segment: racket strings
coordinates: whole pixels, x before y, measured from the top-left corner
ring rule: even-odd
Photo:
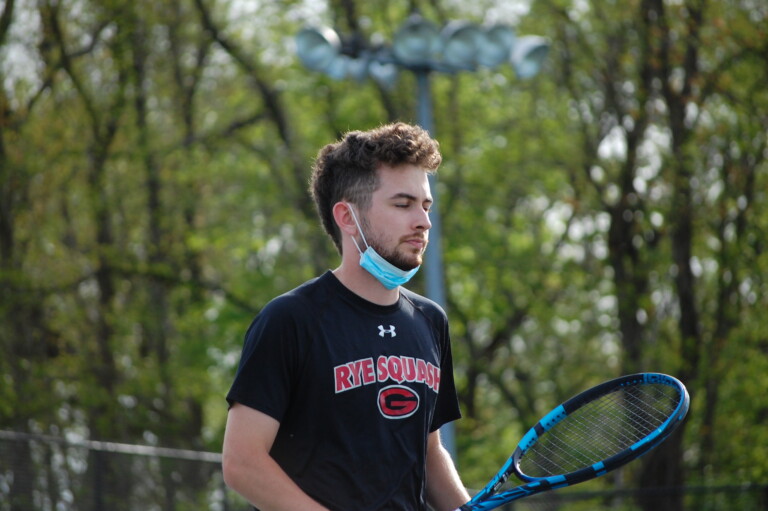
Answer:
[[[662,384],[648,384],[622,388],[602,396],[574,411],[542,435],[539,439],[520,459],[520,472],[532,477],[544,477],[574,472],[611,457],[627,449],[647,436],[661,426],[675,410],[680,398],[676,389]]]

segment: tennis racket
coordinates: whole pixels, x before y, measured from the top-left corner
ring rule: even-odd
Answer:
[[[685,386],[674,377],[657,373],[642,373],[625,376],[605,382],[573,397],[550,412],[525,434],[512,455],[489,483],[466,504],[461,507],[460,511],[481,511],[490,510],[509,502],[542,492],[576,484],[601,476],[637,458],[659,445],[682,422],[689,408],[689,397]],[[505,491],[499,491],[513,472],[525,484]]]

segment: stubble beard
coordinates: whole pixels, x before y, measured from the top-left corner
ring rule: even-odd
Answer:
[[[380,237],[373,233],[367,218],[363,217],[361,220],[362,227],[368,234],[368,244],[384,259],[394,266],[404,271],[409,271],[421,265],[423,261],[423,257],[429,242],[428,236],[425,232],[424,239],[425,245],[416,253],[411,249],[404,252],[398,249],[403,241],[402,239],[390,250],[384,247]]]
[[[423,261],[423,255],[426,249],[426,246],[416,254],[409,250],[406,254],[402,250],[398,250],[399,244],[390,250],[385,249],[379,242],[378,238],[371,241],[371,245],[387,262],[404,271],[409,271],[421,265]]]

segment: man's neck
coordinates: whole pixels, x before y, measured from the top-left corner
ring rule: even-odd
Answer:
[[[336,269],[333,272],[337,279],[346,287],[351,291],[367,301],[380,305],[390,305],[396,303],[399,298],[399,287],[390,290],[385,288],[377,279],[364,269],[357,264],[353,266],[350,262],[344,262]]]

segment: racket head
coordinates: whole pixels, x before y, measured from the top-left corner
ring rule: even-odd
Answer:
[[[611,380],[578,394],[551,411],[525,434],[510,459],[511,468],[520,479],[527,482],[540,482],[545,486],[554,488],[574,484],[600,476],[641,456],[658,445],[672,433],[686,416],[691,400],[682,382],[671,376],[659,373],[638,373]]]

